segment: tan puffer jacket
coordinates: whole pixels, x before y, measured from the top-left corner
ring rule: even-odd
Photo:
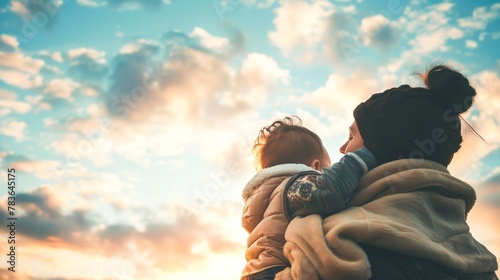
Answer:
[[[257,273],[266,269],[278,266],[289,266],[289,261],[283,256],[283,247],[285,243],[284,234],[289,223],[284,213],[282,191],[290,177],[299,172],[306,171],[313,171],[312,168],[302,164],[283,164],[264,169],[255,175],[249,182],[244,189],[242,194],[245,204],[242,217],[242,225],[247,231],[250,234],[247,241],[246,259],[247,263],[241,275],[242,279],[246,276]]]

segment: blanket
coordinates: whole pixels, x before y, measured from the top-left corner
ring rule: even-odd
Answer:
[[[292,267],[277,275],[275,279],[367,279],[371,277],[370,264],[366,255],[358,244],[363,243],[411,256],[426,258],[447,266],[467,273],[486,272],[498,270],[496,257],[472,236],[466,221],[467,214],[473,207],[476,197],[474,189],[466,183],[450,175],[446,167],[431,161],[416,159],[403,159],[382,165],[374,169],[363,177],[348,209],[323,219],[319,214],[295,218],[288,227],[285,236],[287,242],[284,248],[284,254],[290,261]]]

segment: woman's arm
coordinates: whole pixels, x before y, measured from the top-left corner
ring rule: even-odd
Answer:
[[[285,212],[288,218],[292,219],[297,216],[303,216],[311,214],[330,215],[344,209],[351,198],[361,176],[376,166],[376,161],[374,156],[368,149],[363,147],[352,153],[346,154],[340,161],[325,169],[320,173],[299,173],[292,177],[284,188],[284,204]]]

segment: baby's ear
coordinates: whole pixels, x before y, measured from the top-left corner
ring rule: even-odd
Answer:
[[[311,164],[310,167],[314,169],[319,171],[320,169],[320,163],[319,159],[314,159]]]

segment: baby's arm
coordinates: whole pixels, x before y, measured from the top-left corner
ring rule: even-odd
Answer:
[[[303,216],[311,214],[330,215],[345,209],[348,202],[352,197],[354,191],[358,184],[360,177],[376,166],[376,161],[374,155],[366,148],[360,148],[354,152],[346,154],[339,162],[335,163],[330,167],[326,168],[320,173],[311,173],[313,172],[299,173],[291,178],[284,190],[284,202],[285,212],[288,218],[292,219],[297,216]]]

